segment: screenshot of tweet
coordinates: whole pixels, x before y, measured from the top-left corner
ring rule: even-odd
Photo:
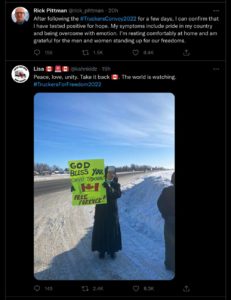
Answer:
[[[108,1],[104,2],[78,1],[63,2],[51,1],[5,1],[6,39],[6,147],[7,151],[6,212],[6,298],[51,298],[100,297],[194,298],[209,298],[226,299],[226,207],[225,136],[227,95],[226,60],[226,1]]]

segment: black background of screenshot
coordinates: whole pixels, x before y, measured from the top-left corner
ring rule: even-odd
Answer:
[[[7,189],[7,272],[7,296],[31,296],[80,295],[84,296],[95,295],[90,293],[86,295],[82,293],[79,287],[82,283],[73,281],[38,281],[33,278],[33,97],[38,92],[168,92],[172,92],[175,96],[175,136],[176,154],[175,158],[176,174],[176,275],[173,281],[165,281],[151,282],[156,287],[153,296],[166,295],[184,295],[182,289],[186,284],[191,288],[190,296],[224,296],[225,288],[225,202],[225,171],[225,67],[224,62],[219,61],[215,62],[156,62],[108,62],[112,67],[114,73],[137,73],[143,70],[148,73],[157,72],[175,73],[177,78],[175,82],[160,81],[142,82],[127,81],[108,82],[103,89],[42,89],[35,89],[30,86],[32,82],[33,70],[26,84],[15,84],[11,78],[11,71],[14,66],[24,64],[31,70],[34,62],[7,61],[6,75],[7,85]],[[125,281],[95,282],[104,285],[105,291],[102,296],[112,295],[139,296],[142,292],[134,293],[131,288],[137,281],[129,282]],[[42,286],[54,285],[54,290],[51,295],[41,289],[38,295],[32,288],[37,282]],[[101,62],[81,62],[81,65],[101,65]],[[25,174],[21,177],[22,161]],[[41,61],[37,64],[47,65],[47,61]]]

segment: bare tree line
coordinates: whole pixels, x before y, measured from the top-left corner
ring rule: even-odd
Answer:
[[[35,163],[34,166],[34,174],[37,175],[42,175],[47,174],[58,173],[62,174],[65,173],[69,173],[69,168],[67,168],[63,169],[56,165],[50,166],[48,164],[44,163]],[[117,172],[121,172],[138,171],[145,171],[163,170],[166,169],[160,166],[156,166],[154,167],[149,165],[145,165],[129,164],[131,165],[127,165],[116,167]]]
[[[66,173],[68,172],[68,168],[63,169],[56,165],[50,166],[48,164],[44,163],[35,163],[34,166],[34,173],[38,175],[38,174],[42,175],[44,174],[61,173]]]

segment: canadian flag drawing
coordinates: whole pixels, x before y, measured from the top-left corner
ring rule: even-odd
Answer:
[[[94,191],[98,191],[99,187],[99,183],[95,183],[95,185],[87,184],[88,185],[81,184],[82,193],[83,192],[93,190]]]

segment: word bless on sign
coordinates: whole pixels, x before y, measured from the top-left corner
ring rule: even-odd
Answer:
[[[107,203],[106,193],[106,189],[102,185],[105,180],[104,169],[104,159],[91,159],[89,160],[76,160],[68,162],[69,166],[71,180],[72,190],[72,203],[74,206],[79,205],[86,205],[103,204]]]

